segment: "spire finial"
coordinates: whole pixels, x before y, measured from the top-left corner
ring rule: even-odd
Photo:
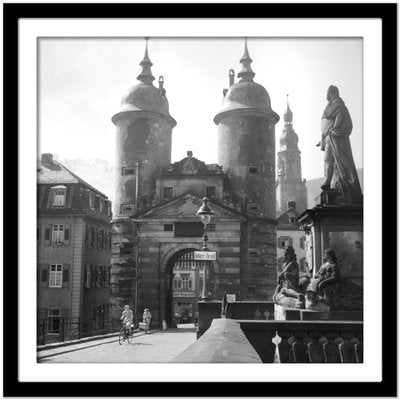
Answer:
[[[247,46],[247,37],[245,37],[245,42],[244,53],[241,59],[240,58],[240,62],[242,65],[242,70],[238,73],[237,77],[241,78],[241,81],[248,81],[252,82],[255,75],[251,68],[251,64],[253,60],[250,58]]]
[[[293,114],[289,106],[289,102],[288,97],[289,99],[289,95],[288,93],[286,94],[287,100],[287,106],[286,110],[284,114],[284,117],[285,125],[292,124]]]
[[[152,85],[152,81],[155,79],[151,71],[151,67],[153,64],[150,59],[148,55],[148,43],[149,37],[145,37],[146,44],[145,48],[145,52],[143,60],[141,61],[139,65],[142,66],[142,72],[138,75],[137,79],[142,82],[149,85]]]

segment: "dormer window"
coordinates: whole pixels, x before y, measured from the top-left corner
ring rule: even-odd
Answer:
[[[90,209],[94,209],[95,207],[95,196],[93,192],[90,192],[89,195],[89,205]]]
[[[52,203],[52,207],[65,207],[66,201],[66,187],[62,185],[60,185],[51,188]]]
[[[100,199],[99,210],[100,213],[103,213],[104,211],[104,201],[101,197]]]

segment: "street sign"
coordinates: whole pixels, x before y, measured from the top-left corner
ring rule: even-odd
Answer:
[[[216,259],[216,252],[214,251],[194,251],[194,260],[198,260],[215,261]]]

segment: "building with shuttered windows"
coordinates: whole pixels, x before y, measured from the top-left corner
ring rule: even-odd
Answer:
[[[37,313],[40,327],[45,329],[47,335],[60,335],[63,326],[73,326],[77,329],[86,330],[100,328],[109,322],[109,314],[111,226],[111,203],[106,196],[88,184],[53,158],[52,154],[43,154],[37,166],[37,285],[38,289],[37,304]]]

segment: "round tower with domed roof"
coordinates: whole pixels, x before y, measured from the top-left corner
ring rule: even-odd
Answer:
[[[138,311],[139,276],[138,249],[138,227],[132,220],[136,214],[151,203],[156,191],[155,173],[171,164],[171,155],[172,130],[176,123],[169,113],[169,106],[164,87],[164,79],[160,76],[158,89],[153,85],[154,77],[151,70],[152,63],[149,57],[146,37],[146,45],[144,57],[140,64],[142,71],[138,76],[139,83],[132,87],[122,99],[120,110],[111,118],[116,127],[115,188],[115,195],[112,226],[112,254],[111,261],[112,265],[110,294],[111,314],[114,318],[119,318],[121,308],[126,304],[134,305],[136,316]],[[149,282],[142,280],[142,284],[152,286],[152,277]]]
[[[138,197],[152,196],[155,190],[154,174],[161,168],[167,167],[171,162],[172,128],[177,124],[169,113],[169,105],[164,87],[164,81],[162,75],[159,79],[159,88],[153,86],[154,77],[151,70],[152,63],[148,55],[147,38],[144,58],[140,63],[142,71],[137,78],[140,82],[129,89],[127,93],[122,99],[120,110],[111,118],[116,127],[116,187],[113,218],[123,217],[135,214],[138,210]]]
[[[279,115],[272,110],[270,96],[264,87],[253,80],[255,74],[251,67],[252,60],[249,55],[246,39],[244,53],[240,61],[242,68],[238,75],[239,81],[234,83],[232,70],[229,74],[230,88],[224,91],[224,97],[221,111],[215,116],[214,121],[218,126],[218,161],[229,178],[229,192],[243,199],[242,210],[245,218],[242,227],[242,251],[240,284],[241,290],[241,299],[258,299],[270,300],[276,285],[276,220],[275,163],[275,125],[279,120]]]

